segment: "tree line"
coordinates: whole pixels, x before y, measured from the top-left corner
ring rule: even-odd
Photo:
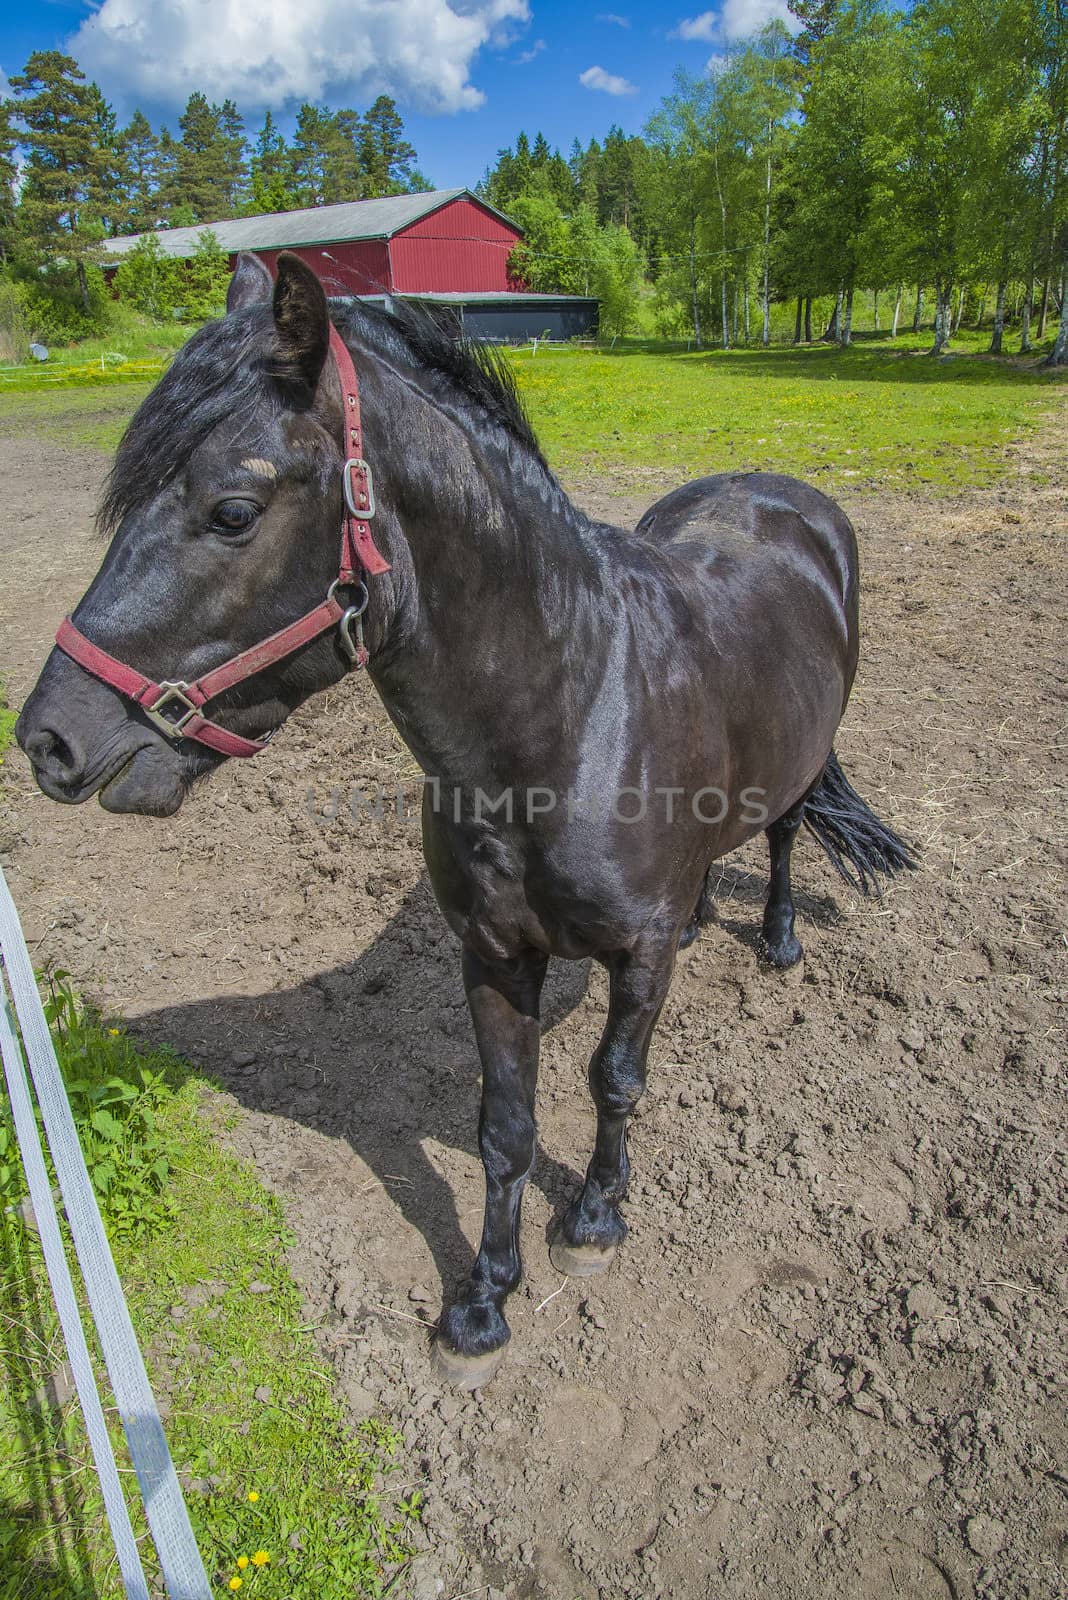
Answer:
[[[269,111],[251,137],[233,100],[213,105],[199,90],[191,93],[174,130],[154,127],[139,109],[123,127],[97,85],[87,81],[74,58],[57,51],[39,51],[10,80],[12,95],[0,103],[0,255],[12,276],[40,298],[45,284],[61,306],[67,275],[74,276],[72,299],[88,317],[100,285],[92,279],[104,238],[296,208],[429,189],[393,99],[382,94],[364,112],[305,104],[298,109],[293,136],[286,139]]]
[[[1001,352],[1010,325],[1025,353],[1057,323],[1052,360],[1068,362],[1068,0],[919,0],[906,10],[882,0],[788,0],[798,28],[775,22],[695,76],[682,72],[639,136],[617,129],[563,156],[539,134],[500,151],[477,190],[525,230],[512,269],[533,290],[596,295],[607,333],[632,332],[644,283],[650,285],[656,332],[706,343],[770,342],[773,309],[791,317],[794,338],[852,342],[855,295],[863,291],[894,333],[908,319],[916,332],[933,321],[933,350],[940,354],[964,318],[991,326],[991,350]],[[60,299],[70,278],[66,326],[91,312],[103,237],[428,188],[393,100],[382,95],[364,112],[303,104],[287,139],[269,112],[250,138],[236,105],[192,92],[173,133],[135,112],[126,127],[69,55],[35,51],[0,107],[0,252],[24,299]],[[148,253],[131,280],[145,306],[158,299],[165,269]],[[205,241],[200,279],[210,285],[220,269]],[[812,315],[830,303],[822,326]]]
[[[572,288],[584,269],[611,280],[595,231],[626,232],[654,284],[657,332],[723,344],[769,340],[773,305],[793,307],[794,338],[852,342],[854,294],[867,290],[895,333],[905,316],[917,331],[933,319],[933,351],[941,354],[964,315],[991,323],[991,350],[1001,352],[1007,323],[1014,319],[1023,353],[1059,318],[1053,361],[1068,361],[1068,3],[1064,0],[922,0],[905,12],[874,0],[790,0],[801,30],[793,35],[778,21],[696,77],[682,72],[639,138],[613,128],[605,139],[561,156],[540,135],[502,151],[480,185],[482,194],[525,225],[524,276],[546,290]],[[614,238],[615,284],[632,318],[636,291],[627,250]],[[812,328],[813,302],[830,296],[833,308],[825,327]]]

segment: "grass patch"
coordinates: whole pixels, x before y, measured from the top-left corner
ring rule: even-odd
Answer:
[[[701,351],[650,342],[620,341],[613,350],[563,346],[521,347],[509,355],[550,464],[565,475],[609,476],[625,487],[663,484],[718,471],[764,469],[789,472],[833,491],[916,487],[929,494],[991,485],[1016,469],[1012,448],[1038,427],[1065,392],[1064,381],[1016,358],[987,358],[988,332],[960,333],[948,358],[927,357],[930,335],[865,336],[847,351],[830,346]],[[163,364],[134,380],[135,368],[117,368],[100,382],[81,381],[72,366],[70,382],[7,394],[0,385],[0,427],[111,452]],[[164,330],[180,342],[183,329]]]
[[[17,719],[17,713],[11,710],[8,705],[2,680],[0,680],[0,767],[3,763],[3,757],[12,744],[14,737],[14,730]]]
[[[144,1051],[75,1002],[62,978],[49,996],[50,1017],[122,1278],[209,1576],[218,1591],[271,1600],[341,1600],[382,1595],[406,1559],[405,1533],[419,1497],[390,1492],[397,1439],[383,1423],[349,1427],[302,1318],[300,1293],[287,1273],[284,1250],[290,1243],[279,1203],[262,1188],[250,1167],[218,1147],[201,1108],[208,1088],[168,1053]],[[0,1213],[0,1352],[5,1380],[0,1389],[0,1600],[118,1600],[122,1592],[77,1402],[54,1412],[36,1399],[64,1356],[37,1239],[7,1210]],[[0,1179],[7,1202],[21,1190],[20,1170],[0,1108]],[[149,1539],[141,1542],[150,1582],[162,1590]],[[145,1533],[143,1516],[134,1515],[135,1533]]]
[[[153,382],[117,381],[102,391],[99,387],[59,388],[47,393],[0,391],[0,430],[11,433],[30,434],[55,443],[91,448],[110,454],[115,450],[133,412],[150,391]]]
[[[192,331],[188,324],[155,322],[118,303],[112,309],[111,326],[99,336],[65,347],[53,347],[46,362],[29,361],[0,366],[0,394],[17,393],[54,394],[57,389],[121,384],[136,380],[151,384],[157,380],[165,364],[184,343]]]
[[[1010,447],[1036,428],[1064,386],[1035,370],[980,356],[962,342],[953,356],[936,361],[920,352],[926,343],[910,338],[864,341],[845,351],[823,346],[721,352],[628,343],[612,352],[557,347],[515,351],[513,365],[540,438],[553,466],[567,474],[611,475],[624,483],[691,477],[720,471],[764,469],[788,472],[833,490],[916,486],[935,493],[994,483],[1011,469]]]

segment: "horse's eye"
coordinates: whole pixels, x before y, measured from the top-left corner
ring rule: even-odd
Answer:
[[[227,534],[240,533],[249,530],[260,514],[260,507],[254,502],[243,499],[228,499],[216,506],[212,514],[211,526],[214,531]]]

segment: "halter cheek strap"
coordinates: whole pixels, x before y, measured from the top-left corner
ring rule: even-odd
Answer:
[[[340,644],[352,667],[365,667],[369,655],[363,640],[362,618],[369,599],[364,578],[391,570],[375,545],[370,524],[376,512],[372,471],[362,454],[362,429],[357,376],[351,356],[335,327],[330,328],[330,346],[341,386],[344,417],[343,518],[338,578],[332,582],[323,602],[294,622],[193,681],[150,679],[94,644],[66,617],[56,633],[56,645],[88,672],[132,700],[165,736],[174,740],[192,739],[228,757],[250,757],[264,749],[270,738],[247,739],[202,716],[202,708],[216,696],[270,667],[336,626]],[[351,603],[344,606],[336,596],[339,588],[356,591]]]

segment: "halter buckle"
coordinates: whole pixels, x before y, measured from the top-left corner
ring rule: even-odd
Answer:
[[[354,457],[346,459],[343,470],[343,489],[346,506],[353,517],[369,521],[375,516],[376,506],[373,475],[369,463],[362,458]],[[356,493],[351,476],[356,470],[363,475],[366,485],[366,505],[361,506],[356,503]]]
[[[184,730],[193,717],[200,713],[200,709],[189,696],[190,685],[184,681],[164,681],[160,683],[161,694],[151,706],[142,703],[142,710],[155,726],[169,738],[180,739],[184,737]],[[182,708],[176,716],[165,715],[162,708],[173,703]]]

